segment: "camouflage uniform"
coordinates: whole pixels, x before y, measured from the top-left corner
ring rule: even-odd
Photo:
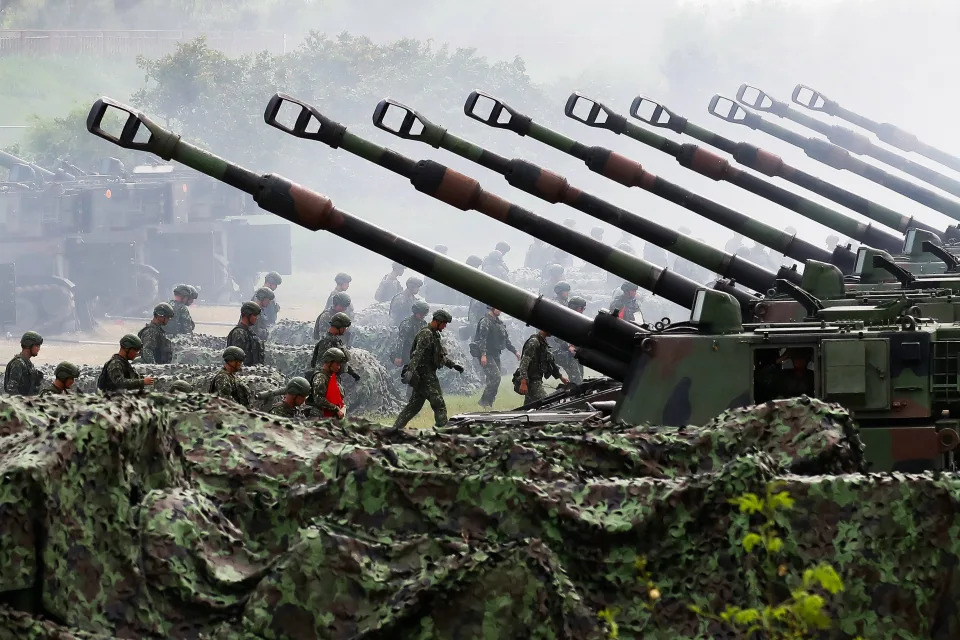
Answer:
[[[167,335],[176,335],[193,333],[195,329],[195,325],[188,307],[185,303],[170,299],[169,303],[174,310],[174,317],[170,319],[167,325],[162,328]]]
[[[397,337],[394,349],[391,355],[394,361],[399,358],[406,365],[409,361],[412,348],[415,339],[418,334],[429,323],[423,318],[419,318],[414,315],[410,315],[403,320],[399,325]]]
[[[511,342],[506,328],[501,319],[488,313],[478,322],[475,341],[479,347],[481,356],[486,355],[487,361],[486,365],[482,365],[485,376],[485,386],[478,404],[483,407],[490,407],[496,398],[502,377],[500,356],[504,348],[515,354],[518,350]]]
[[[51,384],[44,387],[39,393],[39,397],[44,397],[50,395],[66,395],[70,394],[69,390],[65,389],[62,390]]]
[[[422,299],[419,295],[411,294],[407,288],[392,298],[390,305],[389,312],[393,325],[399,326],[407,316],[414,302]]]
[[[231,399],[244,406],[249,407],[250,403],[249,391],[246,386],[241,381],[236,378],[235,374],[229,372],[225,369],[221,369],[213,379],[210,386],[209,391],[217,396]]]
[[[636,298],[628,298],[625,293],[621,292],[615,296],[610,306],[611,311],[614,309],[622,310],[622,319],[629,322],[637,322],[642,323],[643,319],[638,302]]]
[[[327,399],[326,395],[332,374],[336,376],[336,381],[341,397],[344,397],[343,389],[339,375],[328,372],[321,368],[315,372],[312,379],[313,399],[313,404],[318,410],[323,411],[332,412],[335,416],[341,408],[336,406]]]
[[[239,324],[229,332],[227,339],[227,347],[236,346],[243,350],[245,354],[245,358],[243,364],[248,366],[260,364],[264,363],[264,349],[263,344],[250,328],[243,324]]]
[[[283,417],[295,417],[298,413],[297,409],[289,406],[281,400],[272,406],[268,414]]]
[[[402,291],[402,286],[396,276],[391,272],[383,277],[375,293],[375,300],[378,302],[387,302],[391,300]]]
[[[560,379],[561,375],[558,367],[550,350],[546,339],[538,333],[529,338],[525,342],[517,371],[514,375],[516,385],[522,378],[527,380],[528,391],[525,397],[525,404],[541,399],[546,396],[543,384],[543,378],[550,376]]]
[[[167,336],[162,326],[151,322],[141,329],[137,336],[142,340],[143,346],[140,355],[141,362],[147,364],[168,364],[172,362],[173,358],[173,344]]]
[[[105,364],[98,379],[97,388],[102,391],[139,390],[144,388],[143,376],[136,372],[128,360],[119,354],[114,354]]]
[[[444,426],[447,422],[447,411],[437,373],[438,369],[444,366],[454,368],[458,365],[448,358],[441,340],[440,332],[427,326],[417,333],[412,348],[408,368],[411,373],[410,385],[412,389],[411,397],[398,416],[394,424],[394,429],[399,429],[406,425],[421,409],[425,401],[429,401],[430,405],[434,412],[436,426]]]
[[[555,346],[555,361],[566,373],[569,380],[577,385],[583,383],[583,365],[575,359],[574,355],[569,351],[570,344],[560,339],[556,339]]]
[[[311,358],[310,369],[316,369],[321,363],[321,358],[326,351],[331,348],[338,348],[342,350],[349,360],[350,356],[348,348],[344,345],[343,336],[327,333],[316,345]],[[349,375],[353,376],[357,375],[350,365],[347,364],[342,370]]]
[[[3,387],[5,392],[14,395],[35,395],[39,392],[43,376],[36,368],[30,359],[18,354],[6,365],[4,376],[4,383]]]

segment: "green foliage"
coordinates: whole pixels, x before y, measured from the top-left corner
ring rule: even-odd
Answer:
[[[60,159],[86,159],[85,166],[80,168],[94,169],[98,158],[117,157],[128,163],[142,162],[143,158],[106,142],[88,133],[85,124],[89,108],[78,108],[69,112],[66,116],[44,119],[34,116],[31,120],[31,125],[23,145],[18,147],[27,158],[45,167],[56,167]]]

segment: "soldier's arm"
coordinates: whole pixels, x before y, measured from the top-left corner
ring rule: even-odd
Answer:
[[[490,323],[486,321],[486,318],[482,318],[478,323],[477,336],[477,342],[482,356],[487,356],[487,345],[490,329]]]
[[[408,366],[410,371],[416,371],[424,357],[428,340],[418,340],[414,336],[414,343]]]
[[[313,405],[319,409],[335,412],[341,409],[332,403],[327,399],[326,394],[329,383],[329,377],[322,373],[318,373],[313,380]]]
[[[518,367],[521,373],[521,379],[526,380],[529,374],[529,367],[536,354],[535,342],[528,340],[524,345]]]
[[[195,328],[195,323],[192,319],[192,317],[188,309],[184,308],[184,316],[181,322],[181,329],[186,331],[190,333],[194,332]]]
[[[214,380],[214,392],[217,396],[232,399],[233,395],[233,387],[229,379],[225,376],[218,376]]]
[[[519,351],[512,343],[508,332],[504,326],[505,345],[510,352],[515,354]]]
[[[144,388],[143,380],[138,378],[125,378],[123,369],[119,362],[112,361],[108,364],[107,371],[107,376],[116,389],[127,390],[138,390]]]
[[[25,394],[29,393],[30,380],[25,366],[20,359],[15,359],[9,365],[6,380],[5,391],[9,393],[20,394]]]
[[[157,343],[157,337],[154,331],[150,331],[146,331],[142,337],[142,348],[140,354],[141,362],[147,364],[155,364],[155,354]]]

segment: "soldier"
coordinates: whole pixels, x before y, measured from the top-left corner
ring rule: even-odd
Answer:
[[[54,379],[52,384],[41,390],[39,394],[41,397],[49,395],[64,395],[74,384],[80,372],[79,368],[71,362],[65,361],[58,364],[54,372]]]
[[[311,387],[309,382],[305,378],[297,376],[290,379],[285,388],[285,396],[271,408],[269,414],[284,417],[293,417],[298,413],[298,409],[302,406],[311,394]]]
[[[138,357],[143,346],[142,342],[138,336],[131,334],[126,334],[119,340],[120,349],[104,364],[97,382],[97,389],[104,392],[109,392],[133,390],[141,390],[154,384],[154,378],[149,376],[145,377],[135,371],[130,362]]]
[[[385,275],[378,286],[374,297],[377,302],[388,302],[403,290],[399,281],[399,277],[403,275],[405,268],[402,264],[393,261],[391,273]]]
[[[342,420],[345,416],[345,406],[343,398],[343,389],[339,379],[339,373],[343,364],[347,359],[346,355],[340,348],[330,348],[321,357],[322,366],[313,376],[312,382],[313,398],[313,404],[320,410],[323,417],[328,418],[335,417]]]
[[[221,397],[231,399],[245,407],[250,407],[250,397],[249,390],[236,376],[249,357],[242,348],[235,346],[228,346],[223,352],[222,357],[224,361],[224,366],[216,375],[211,382],[209,392]]]
[[[399,325],[396,343],[393,352],[393,361],[396,366],[401,367],[408,362],[414,339],[421,329],[428,325],[424,318],[429,311],[429,306],[426,302],[418,300],[411,305],[411,315],[405,318]]]
[[[555,357],[556,362],[566,373],[570,381],[578,385],[582,383],[583,379],[583,365],[575,359],[576,347],[558,338],[554,337]],[[566,305],[571,309],[582,314],[585,310],[587,302],[584,298],[577,296],[572,296]]]
[[[548,295],[556,285],[563,281],[564,267],[556,263],[552,263],[545,266],[541,271],[541,285],[539,291],[539,295]]]
[[[178,284],[173,291],[173,298],[169,303],[174,312],[173,319],[162,327],[164,331],[167,335],[177,335],[193,333],[195,325],[188,307],[191,306],[198,295],[196,289],[186,284]]]
[[[263,307],[261,318],[258,324],[263,323],[267,330],[277,322],[279,311],[279,305],[274,298],[267,306]],[[266,273],[263,287],[268,289],[275,293],[276,290],[282,282],[282,278],[280,274],[274,271]]]
[[[184,380],[175,380],[171,385],[169,389],[169,393],[190,393],[194,391],[192,385]]]
[[[417,277],[411,276],[406,281],[406,286],[405,290],[395,296],[391,301],[389,313],[393,325],[398,326],[406,316],[408,310],[415,301],[419,299],[418,294],[420,289],[423,285],[423,281]]]
[[[638,288],[639,287],[635,284],[624,281],[620,287],[620,293],[614,296],[610,306],[611,312],[617,310],[617,317],[629,322],[643,323],[643,319],[640,309],[639,304],[636,299]]]
[[[231,330],[227,337],[227,347],[237,347],[245,353],[243,364],[248,365],[262,364],[264,360],[264,347],[258,336],[254,333],[253,329],[262,310],[259,304],[250,301],[242,303],[238,325]]]
[[[552,262],[553,252],[552,247],[542,240],[537,237],[532,244],[529,246],[524,259],[524,267],[532,269],[543,269],[544,266]]]
[[[481,270],[505,282],[510,282],[509,269],[503,259],[503,254],[499,251],[495,249],[489,253],[483,261],[481,266]]]
[[[328,330],[325,336],[319,340],[313,352],[310,365],[310,369],[316,369],[319,364],[324,353],[331,348],[338,348],[345,354],[346,358],[345,363],[349,363],[350,355],[348,348],[344,344],[342,337],[352,323],[349,317],[344,312],[338,312],[331,317]],[[349,364],[346,364],[346,373],[352,377],[355,381],[359,381],[360,377],[352,368]]]
[[[590,233],[591,237],[599,242],[603,242],[603,236],[604,232],[603,228],[599,227],[600,226],[596,226],[591,229]]]
[[[486,314],[486,304],[474,299],[468,298],[468,326],[474,326]],[[466,260],[466,264],[476,269],[480,269],[482,265],[482,260],[479,256],[471,255]]]
[[[21,352],[15,356],[7,363],[4,374],[3,387],[7,394],[31,396],[39,393],[43,377],[42,373],[38,371],[32,362],[32,358],[38,355],[44,339],[37,332],[27,331],[22,336],[20,342]]]
[[[404,369],[403,378],[412,388],[411,397],[396,419],[393,429],[400,430],[420,411],[425,401],[429,401],[434,413],[436,427],[444,426],[447,422],[447,414],[446,407],[437,373],[438,369],[444,366],[462,373],[465,368],[449,358],[442,343],[441,334],[453,317],[445,310],[441,309],[434,312],[430,324],[419,331],[414,340],[409,362]]]
[[[255,303],[261,308],[261,312],[256,323],[252,326],[252,330],[259,339],[263,342],[267,340],[269,328],[273,325],[266,319],[267,311],[274,304],[275,296],[274,292],[270,288],[262,287],[255,292],[251,301]]]
[[[501,311],[489,305],[487,314],[478,322],[474,342],[471,346],[471,353],[477,353],[485,375],[485,386],[479,402],[480,407],[488,408],[492,406],[496,398],[502,377],[500,356],[502,351],[506,348],[520,360],[520,353],[512,343],[510,339],[506,328],[500,317]]]
[[[553,289],[556,296],[555,302],[563,306],[567,306],[570,296],[571,287],[566,281],[561,281],[555,284]]]
[[[173,345],[163,329],[175,315],[173,307],[167,303],[160,303],[154,308],[152,321],[139,331],[138,336],[141,340],[143,345],[141,353],[141,363],[150,364],[170,364],[173,359]]]
[[[335,283],[336,285],[329,295],[325,304],[325,308],[329,308],[331,305],[334,297],[337,293],[346,292],[352,282],[352,278],[349,274],[342,272],[335,275]],[[353,309],[351,308],[347,311],[348,315],[352,315]]]
[[[322,337],[333,316],[338,313],[344,313],[349,317],[348,309],[352,307],[352,301],[348,293],[340,292],[332,296],[330,304],[317,318],[315,322],[314,333],[313,337],[318,340]]]
[[[518,368],[514,375],[515,389],[519,394],[525,396],[524,404],[539,400],[547,395],[543,387],[544,378],[550,376],[560,379],[565,385],[569,380],[562,376],[548,345],[547,339],[550,335],[547,331],[541,330],[531,336],[524,344]]]
[[[507,254],[511,249],[510,245],[504,241],[499,241],[495,246],[495,250],[499,251],[504,259]]]

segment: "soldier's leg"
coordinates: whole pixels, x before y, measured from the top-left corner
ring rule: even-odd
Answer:
[[[415,388],[411,387],[412,392],[410,398],[399,414],[393,426],[394,429],[401,429],[414,417],[418,414],[427,399],[421,385]]]
[[[538,380],[528,380],[528,393],[525,397],[525,404],[539,400],[543,398],[547,395],[543,385],[542,379]]]
[[[501,380],[501,372],[499,363],[496,359],[488,357],[487,364],[483,368],[485,376],[485,383],[484,390],[479,402],[480,407],[490,407],[496,398]]]
[[[440,427],[447,424],[448,419],[446,406],[439,381],[435,376],[429,382],[425,391],[426,398],[429,402],[434,413],[436,426]]]

